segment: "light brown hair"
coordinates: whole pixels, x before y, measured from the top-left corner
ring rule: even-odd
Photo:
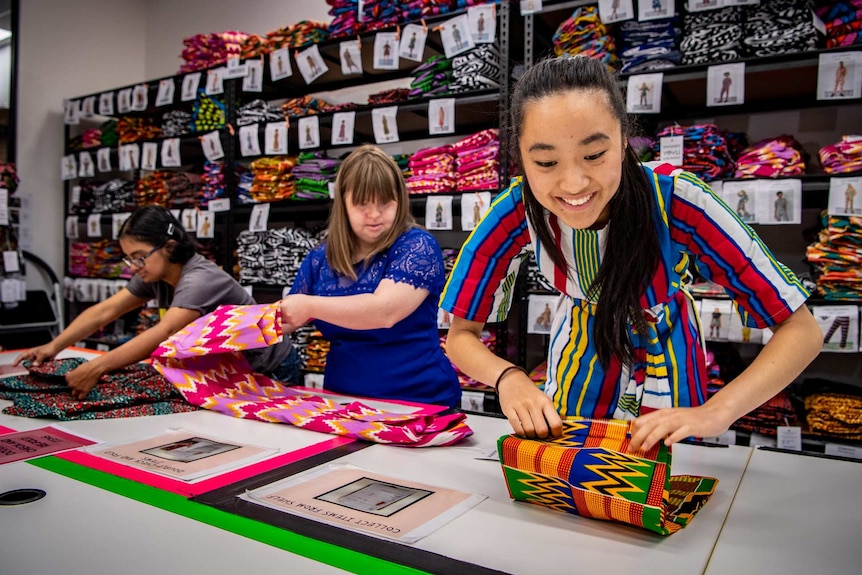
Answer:
[[[400,169],[393,159],[375,145],[363,145],[351,153],[340,166],[335,185],[334,201],[329,221],[326,248],[326,258],[331,268],[337,273],[355,280],[357,276],[353,266],[358,240],[351,227],[347,213],[345,194],[351,193],[352,203],[359,205],[371,202],[382,204],[397,201],[397,213],[392,227],[362,261],[367,262],[376,254],[389,248],[402,233],[415,225],[410,209],[406,186]]]

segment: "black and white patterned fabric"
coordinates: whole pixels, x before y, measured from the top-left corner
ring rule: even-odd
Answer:
[[[758,5],[746,8],[743,43],[747,57],[761,57],[779,54],[809,51],[816,48],[817,33],[813,25],[812,13],[806,0],[771,0],[767,2],[762,2]]]
[[[744,55],[742,42],[743,34],[743,9],[736,7],[729,7],[718,10],[685,14],[683,22],[684,36],[680,44],[680,48],[682,52],[682,63],[687,65],[726,61],[739,59]]]

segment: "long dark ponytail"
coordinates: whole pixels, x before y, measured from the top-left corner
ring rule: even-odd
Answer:
[[[619,189],[609,204],[610,223],[607,244],[600,268],[587,296],[597,302],[594,339],[600,361],[606,368],[614,356],[627,365],[631,364],[634,355],[628,328],[630,321],[640,334],[647,331],[640,298],[650,284],[659,262],[659,240],[653,217],[656,207],[653,189],[631,147],[627,145],[623,157],[621,181]],[[513,155],[521,164],[519,144],[526,104],[548,96],[574,91],[585,92],[600,92],[605,94],[609,108],[620,124],[623,138],[631,136],[632,129],[623,98],[612,73],[600,61],[582,56],[567,56],[542,60],[527,70],[514,86],[511,103]],[[556,244],[547,219],[547,211],[535,197],[525,176],[523,188],[526,214],[543,246],[547,249],[555,265],[568,273],[568,265],[562,252]]]

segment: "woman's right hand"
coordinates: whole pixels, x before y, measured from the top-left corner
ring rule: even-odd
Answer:
[[[23,360],[32,360],[32,364],[35,366],[39,366],[43,361],[51,359],[57,354],[57,350],[53,347],[53,342],[27,350],[21,353],[14,361],[13,365],[18,366]]]
[[[506,375],[498,382],[497,393],[501,408],[517,435],[529,438],[544,438],[550,436],[560,436],[562,432],[562,421],[550,398],[536,387],[535,383],[523,373],[514,370]]]

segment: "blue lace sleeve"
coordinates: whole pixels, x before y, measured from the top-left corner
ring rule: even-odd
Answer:
[[[431,294],[440,294],[445,280],[445,269],[440,248],[436,240],[430,233],[416,227],[404,233],[395,243],[390,250],[388,265],[383,277],[398,283],[405,283],[417,288],[427,289]]]

